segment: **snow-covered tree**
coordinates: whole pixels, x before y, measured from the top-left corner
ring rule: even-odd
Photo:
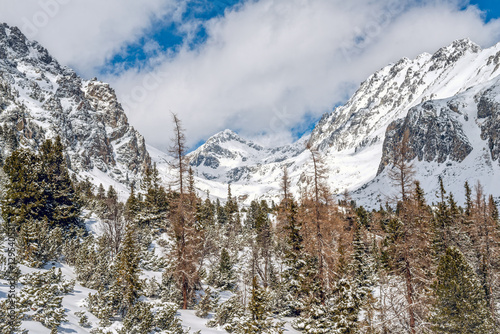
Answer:
[[[238,325],[236,329],[235,333],[240,334],[280,334],[284,333],[283,327],[284,323],[279,321],[275,322],[273,320],[270,316],[270,312],[268,304],[268,299],[269,297],[265,289],[261,288],[257,283],[256,277],[254,277],[252,285],[251,299],[249,300],[248,311],[246,315]]]
[[[227,332],[232,333],[237,329],[238,325],[242,320],[244,316],[244,307],[241,301],[241,295],[236,294],[231,297],[225,302],[221,303],[216,309],[215,315],[212,319],[207,322],[207,327],[220,327],[227,331]]]
[[[465,334],[484,333],[497,333],[487,302],[484,291],[473,269],[467,262],[462,253],[456,247],[449,247],[441,259],[436,273],[437,279],[433,286],[435,297],[435,301],[431,321],[433,325],[433,330],[437,333],[461,333]]]

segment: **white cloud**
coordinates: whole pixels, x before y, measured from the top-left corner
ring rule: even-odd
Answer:
[[[162,148],[167,146],[172,133],[170,112],[176,112],[183,121],[190,146],[224,128],[235,129],[242,134],[272,144],[292,141],[291,128],[304,126],[304,117],[318,117],[338,103],[346,100],[360,82],[376,70],[403,57],[414,57],[421,52],[433,52],[457,39],[467,37],[483,46],[489,46],[500,39],[500,21],[483,22],[480,12],[473,6],[462,12],[463,0],[380,0],[261,0],[249,2],[205,23],[207,42],[194,50],[185,47],[175,54],[165,54],[150,60],[152,70],[131,70],[105,79],[111,82],[125,106],[132,124],[144,134],[149,143]],[[63,63],[72,65],[87,75],[127,44],[142,36],[156,18],[178,20],[185,7],[172,5],[175,0],[106,0],[39,0],[65,2],[50,22],[38,32],[37,38]],[[23,17],[32,18],[40,8],[39,2],[31,0],[17,1],[0,0],[0,19],[11,23],[22,22]],[[184,22],[185,32],[191,32],[200,21]],[[150,50],[156,50],[155,43],[150,43]]]
[[[17,26],[31,39],[37,40],[51,52],[61,63],[71,66],[84,75],[89,76],[94,75],[97,67],[102,66],[105,61],[117,53],[125,46],[143,36],[145,31],[157,20],[178,19],[179,13],[184,9],[174,0],[54,0],[26,0],[20,1],[0,0],[0,21]]]

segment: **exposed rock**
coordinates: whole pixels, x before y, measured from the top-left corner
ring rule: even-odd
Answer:
[[[407,157],[409,162],[416,158],[420,161],[443,163],[448,160],[461,162],[469,155],[473,148],[462,128],[462,125],[458,118],[461,114],[457,113],[457,109],[453,110],[448,107],[438,107],[431,100],[409,110],[406,118],[397,120],[391,123],[387,129],[383,146],[383,150],[382,157],[377,174],[380,174],[387,165],[394,162],[394,158],[397,154],[396,149],[403,138],[403,135],[407,130],[409,135],[408,142],[409,151]]]
[[[71,69],[59,65],[38,42],[28,41],[19,29],[0,23],[0,125],[6,129],[0,139],[0,146],[3,157],[19,145],[36,149],[44,139],[53,137],[57,135],[61,136],[71,167],[74,171],[98,169],[121,183],[139,176],[150,161],[143,137],[130,125],[113,89],[107,84],[95,80],[87,81],[82,79]],[[12,144],[7,146],[9,139]],[[8,137],[14,135],[15,139]]]

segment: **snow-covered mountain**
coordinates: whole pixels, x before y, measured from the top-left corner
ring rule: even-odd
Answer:
[[[383,166],[391,163],[391,147],[388,142],[384,147],[386,134],[394,140],[393,131],[401,131],[409,110],[424,110],[433,104],[447,103],[448,112],[437,112],[430,118],[417,120],[413,124],[415,136],[412,140],[418,142],[420,146],[415,156],[417,161],[433,162],[434,166],[421,167],[429,172],[417,175],[426,186],[430,200],[437,185],[437,175],[442,173],[446,185],[458,192],[457,181],[462,188],[465,179],[475,184],[476,178],[486,182],[489,177],[500,176],[495,168],[485,171],[484,178],[473,172],[456,174],[450,177],[442,166],[448,166],[451,161],[462,168],[478,171],[477,166],[498,159],[498,118],[491,116],[486,120],[482,120],[496,98],[496,90],[488,86],[496,83],[495,79],[500,73],[500,44],[483,50],[469,39],[456,41],[432,54],[425,53],[412,60],[405,58],[378,71],[361,84],[359,88],[347,103],[324,115],[314,129],[308,140],[311,146],[322,152],[330,171],[329,182],[334,193],[342,193],[345,189],[352,191],[362,188],[377,177],[382,195],[377,198],[363,195],[362,191],[354,192],[355,197],[363,203],[372,206],[385,201],[391,191],[389,182],[382,172]],[[297,192],[303,184],[304,177],[310,169],[310,153],[305,150],[306,138],[285,148],[263,148],[227,130],[214,136],[192,154],[191,163],[198,168],[198,175],[213,182],[232,183],[232,188],[242,191],[232,191],[246,198],[264,197],[275,198],[279,192],[279,183],[282,167],[286,165],[291,171],[292,182]],[[483,134],[479,137],[459,130],[460,121],[454,116],[461,112],[465,113],[463,119],[468,118],[470,124],[476,124]],[[491,156],[474,159],[466,159],[472,152],[476,153],[495,141],[494,148],[485,152]],[[488,90],[488,98],[470,97],[471,91]],[[469,108],[465,112],[460,99],[467,99]],[[491,189],[491,193],[500,196],[500,190]],[[471,103],[471,99],[479,99],[477,103]],[[473,108],[479,108],[478,114],[473,112]],[[404,120],[393,123],[397,119]]]
[[[412,60],[405,58],[378,71],[365,80],[347,103],[324,115],[310,134],[290,145],[272,148],[261,146],[229,130],[215,134],[189,156],[201,191],[209,190],[212,195],[225,198],[229,182],[234,196],[247,203],[253,199],[278,200],[283,167],[287,166],[292,183],[292,191],[299,195],[311,170],[310,152],[306,148],[307,143],[323,154],[329,171],[328,180],[333,193],[341,194],[347,188],[360,203],[373,206],[383,203],[393,190],[386,175],[391,165],[395,145],[405,130],[410,132],[414,159],[418,170],[417,175],[431,199],[437,186],[437,175],[442,175],[446,185],[459,199],[464,180],[474,184],[478,178],[486,187],[486,191],[500,197],[500,187],[495,187],[494,177],[499,178],[500,136],[499,102],[500,44],[483,50],[468,39],[453,42],[432,55],[425,53]],[[82,177],[90,176],[96,183],[113,184],[126,196],[128,182],[139,177],[151,160],[156,162],[166,183],[172,174],[167,155],[146,145],[143,138],[130,124],[112,88],[97,80],[82,80],[74,71],[58,64],[42,46],[28,39],[16,28],[1,24],[0,29],[0,152],[3,157],[18,146],[36,149],[44,139],[60,135],[67,149],[66,154],[72,170]]]
[[[16,147],[28,147],[36,149],[43,140],[60,135],[66,148],[66,154],[72,170],[82,176],[89,176],[97,180],[108,179],[108,183],[116,181],[123,185],[142,174],[143,168],[151,162],[143,137],[130,125],[113,89],[107,84],[94,79],[89,81],[81,79],[74,71],[61,65],[37,42],[27,40],[18,28],[0,24],[0,122],[1,128],[0,147],[3,157]]]

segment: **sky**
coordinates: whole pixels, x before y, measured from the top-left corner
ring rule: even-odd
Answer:
[[[500,41],[500,3],[494,0],[251,0],[67,0],[0,0],[0,22],[18,26],[29,38],[39,41],[60,63],[72,67],[81,76],[88,79],[95,77],[112,85],[132,124],[145,136],[147,143],[160,149],[167,149],[172,135],[171,113],[176,113],[183,122],[188,145],[193,149],[214,134],[228,128],[265,146],[287,145],[312,129],[321,115],[346,102],[362,81],[375,71],[403,57],[413,58],[424,52],[432,53],[458,39],[469,38],[482,47],[489,47]]]

